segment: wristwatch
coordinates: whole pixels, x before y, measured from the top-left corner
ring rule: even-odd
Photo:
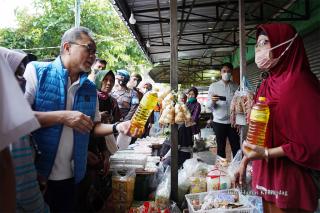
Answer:
[[[117,134],[118,132],[117,128],[116,128],[119,123],[120,122],[115,122],[117,123],[113,124],[112,128],[112,132],[113,134]]]

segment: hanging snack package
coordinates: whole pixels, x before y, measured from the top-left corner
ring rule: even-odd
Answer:
[[[178,124],[183,124],[185,122],[186,118],[184,108],[183,109],[182,104],[178,103],[175,106],[175,123]]]
[[[172,103],[170,104],[165,106],[165,107],[161,114],[159,121],[159,123],[163,125],[170,124],[174,124],[175,118],[175,109],[173,104]]]
[[[240,125],[244,125],[248,124],[250,112],[253,105],[253,93],[248,90],[246,88],[242,91],[237,90],[235,93],[231,102],[230,109],[230,120],[233,128],[236,124]]]

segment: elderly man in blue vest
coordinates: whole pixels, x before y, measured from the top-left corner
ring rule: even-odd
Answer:
[[[89,136],[90,131],[93,131],[96,136],[102,136],[114,133],[118,131],[127,132],[130,122],[126,122],[118,124],[104,124],[100,123],[100,118],[96,87],[87,77],[96,58],[96,45],[89,29],[82,27],[72,28],[65,32],[62,38],[60,54],[53,62],[33,62],[28,64],[24,76],[27,82],[26,87],[25,96],[32,106],[36,116],[40,122],[42,128],[34,132],[33,136],[41,152],[41,154],[36,161],[36,165],[39,175],[44,176],[47,180],[47,189],[45,193],[45,200],[49,205],[52,212],[70,212],[74,211],[77,184],[82,180],[85,174]]]

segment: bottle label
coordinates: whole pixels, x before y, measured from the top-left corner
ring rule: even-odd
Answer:
[[[252,110],[250,116],[250,120],[261,122],[262,122],[266,123],[268,120],[268,113],[267,115],[264,111]]]

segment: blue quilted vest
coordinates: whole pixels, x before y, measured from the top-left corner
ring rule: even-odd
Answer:
[[[38,84],[33,107],[35,111],[49,111],[66,110],[66,100],[68,80],[68,71],[63,66],[60,57],[57,57],[53,63],[43,62],[32,62],[36,70]],[[34,138],[38,144],[41,154],[36,162],[36,167],[39,173],[40,174],[48,178],[51,172],[54,163],[63,127],[63,125],[55,125],[48,127],[39,129],[33,133]],[[87,79],[87,75],[84,73],[80,75],[80,87],[76,92],[73,105],[73,110],[81,112],[89,116],[94,120],[97,96],[96,87],[91,81]],[[73,156],[74,164],[74,173],[75,183],[79,183],[86,173],[87,154],[89,139],[89,134],[81,133],[73,130],[74,136]]]

